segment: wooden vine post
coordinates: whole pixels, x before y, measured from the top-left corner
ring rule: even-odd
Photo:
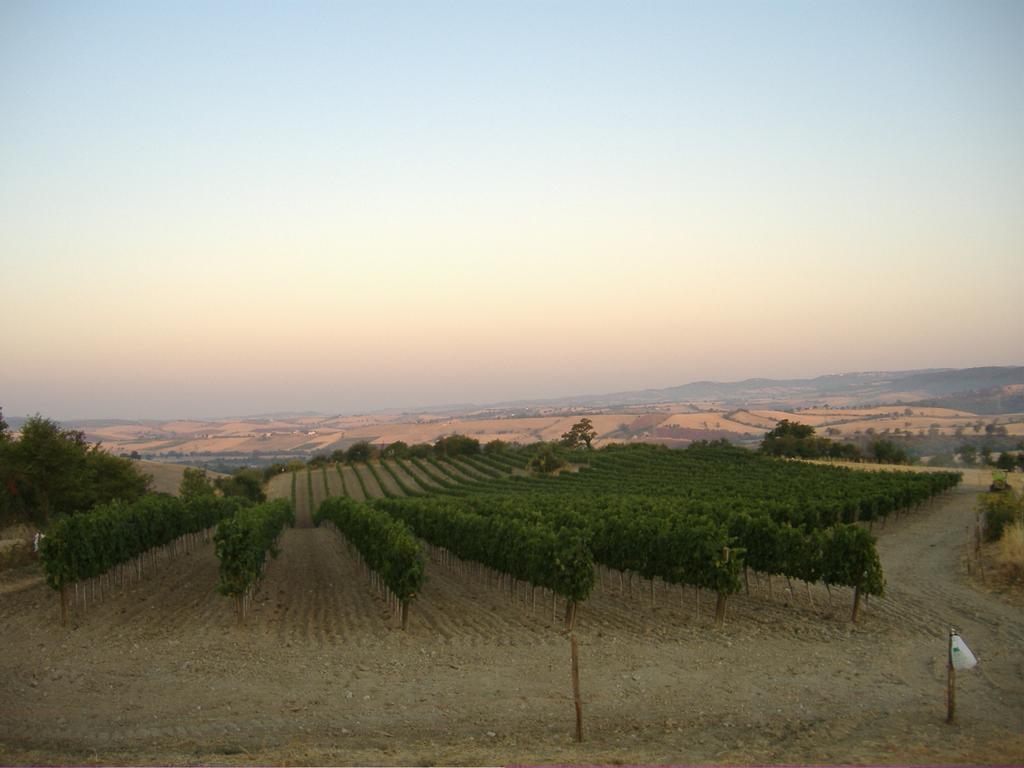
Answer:
[[[570,634],[571,656],[571,667],[576,728],[575,733],[575,738],[577,742],[582,742],[583,738],[582,729],[582,707],[580,690],[578,648],[577,640],[574,633]]]
[[[401,600],[401,627],[403,631],[406,631],[408,627],[409,609],[409,600]]]
[[[721,628],[724,624],[726,609],[726,605],[727,595],[720,590],[717,594],[715,617],[715,626]],[[730,551],[729,547],[723,547],[723,563],[729,563]]]
[[[947,653],[947,715],[946,722],[951,725],[955,720],[956,697],[955,685],[956,679],[956,671],[953,662],[953,644],[956,633],[952,627],[949,634]]]
[[[857,623],[860,605],[860,586],[859,584],[854,587],[854,596],[851,619],[852,623]]]
[[[66,626],[68,622],[69,606],[69,599],[67,585],[62,585],[60,588],[61,620],[62,626]]]
[[[977,659],[960,637],[956,629],[951,627],[949,634],[947,654],[947,724],[953,724],[955,720],[956,704],[956,673],[957,669],[968,670],[977,665]]]

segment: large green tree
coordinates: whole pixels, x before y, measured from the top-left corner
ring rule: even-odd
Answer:
[[[567,447],[573,448],[584,447],[587,449],[592,449],[592,441],[597,437],[597,433],[593,426],[591,419],[584,417],[573,425],[568,432],[564,433],[561,437],[561,444]]]
[[[6,521],[20,520],[43,524],[56,514],[71,514],[87,510],[97,504],[115,500],[134,501],[147,491],[150,478],[142,473],[133,462],[113,456],[102,449],[99,444],[90,444],[82,431],[64,429],[56,422],[37,415],[24,422],[17,440],[5,436],[0,442],[0,513]]]
[[[463,435],[457,434],[453,434],[439,438],[434,445],[434,452],[437,457],[442,458],[451,456],[468,455],[474,455],[480,453],[480,445],[479,440]]]
[[[266,502],[266,495],[262,487],[262,474],[259,470],[243,467],[234,472],[231,476],[224,478],[217,478],[214,483],[216,488],[222,492],[224,496],[237,496],[258,503]]]
[[[215,493],[214,487],[207,475],[206,471],[202,469],[187,467],[184,471],[179,488],[179,495],[182,499],[187,501],[205,497],[213,497]]]

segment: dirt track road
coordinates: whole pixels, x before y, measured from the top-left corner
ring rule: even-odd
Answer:
[[[287,531],[245,627],[236,629],[230,603],[215,593],[217,565],[210,546],[166,564],[152,578],[59,627],[56,598],[31,568],[0,575],[0,622],[6,646],[0,656],[0,763],[69,761],[347,764],[559,762],[1024,762],[1024,609],[968,584],[962,566],[965,528],[973,518],[974,491],[959,491],[877,533],[889,588],[885,599],[871,601],[861,626],[848,625],[849,592],[835,590],[833,608],[823,588],[814,590],[812,608],[801,585],[791,597],[776,579],[773,593],[732,599],[725,631],[711,629],[712,598],[706,594],[699,619],[692,593],[658,591],[656,608],[643,584],[632,599],[612,579],[581,608],[579,632],[586,741],[573,744],[568,642],[546,603],[510,602],[509,595],[431,563],[424,592],[413,606],[410,630],[404,633],[368,585],[341,541],[328,530],[300,526]],[[959,675],[959,723],[944,725],[945,641],[952,622],[981,660],[978,669]],[[301,505],[309,502],[302,475],[296,486]]]

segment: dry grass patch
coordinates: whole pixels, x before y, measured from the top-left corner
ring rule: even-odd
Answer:
[[[1015,582],[1024,578],[1024,524],[1014,523],[1005,528],[1002,536],[995,547],[995,561],[1008,580]]]

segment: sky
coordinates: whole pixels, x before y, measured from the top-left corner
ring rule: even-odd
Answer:
[[[1024,363],[1024,45],[1024,2],[530,2],[7,2],[0,7],[0,404],[8,415],[38,413],[55,418],[173,418],[311,410],[349,413],[383,408],[547,397],[677,385],[693,380]]]

